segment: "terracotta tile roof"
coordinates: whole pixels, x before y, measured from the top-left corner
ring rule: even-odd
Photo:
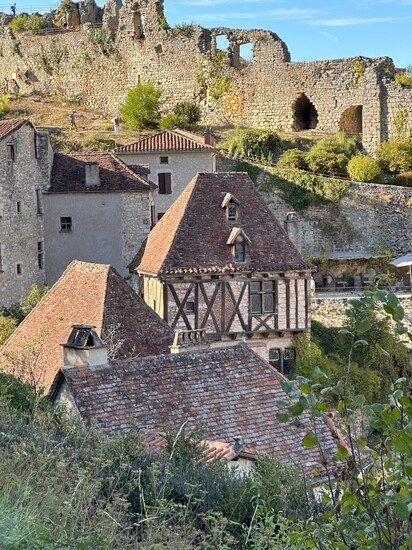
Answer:
[[[73,324],[90,324],[96,326],[97,332],[113,349],[117,349],[116,357],[121,359],[169,352],[169,346],[173,343],[174,331],[150,309],[112,267],[108,265],[73,261],[60,278],[41,301],[19,326],[0,350],[0,369],[25,377],[30,376],[27,370],[31,365],[20,365],[21,361],[34,363],[34,356],[37,356],[33,376],[37,384],[48,389],[62,364],[63,354],[61,344],[66,342]]]
[[[303,270],[315,268],[303,259],[271,211],[247,174],[241,173],[213,173],[211,174],[197,174],[149,234],[144,251],[140,250],[131,265],[140,272],[157,274],[248,271],[255,270],[270,271]],[[234,263],[232,249],[227,243],[234,226],[242,230],[251,241],[247,246],[246,262],[239,264]],[[228,221],[222,202],[228,192],[233,194],[239,203],[236,222]]]
[[[126,191],[147,192],[157,187],[152,183],[147,181],[140,175],[136,171],[136,167],[130,168],[112,153],[77,153],[69,154],[55,153],[51,175],[51,185],[48,191],[52,193],[107,192]],[[95,187],[86,187],[85,182],[85,165],[88,163],[98,163],[99,167],[100,185]],[[144,173],[147,173],[146,169],[142,169]]]
[[[308,414],[302,416],[302,426],[293,426],[278,421],[276,414],[285,408],[277,403],[280,399],[289,400],[281,388],[284,377],[245,345],[193,353],[181,353],[144,358],[103,367],[63,369],[62,373],[83,418],[87,424],[99,427],[108,437],[126,433],[133,424],[144,426],[151,432],[159,434],[168,429],[178,429],[184,424],[189,431],[200,426],[206,440],[214,442],[231,442],[240,436],[245,447],[261,455],[272,455],[283,461],[303,467],[307,473],[312,473],[315,467],[322,467],[318,449],[305,449],[302,444],[302,438],[311,428]],[[326,456],[330,456],[336,448],[334,436],[324,419],[319,418],[317,429]],[[215,454],[230,454],[230,449],[215,446]]]
[[[27,123],[31,125],[31,122],[27,119],[5,119],[0,121],[0,140],[8,136],[8,135]]]
[[[115,153],[140,153],[178,152],[215,151],[215,146],[205,144],[203,138],[197,135],[178,129],[167,130],[142,139],[128,145],[116,149]]]

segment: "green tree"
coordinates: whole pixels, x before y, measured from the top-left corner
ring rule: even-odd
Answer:
[[[200,119],[201,115],[200,107],[196,103],[188,101],[177,103],[177,105],[174,108],[174,114],[178,117],[179,121],[182,126],[192,126],[198,123]]]
[[[145,128],[154,128],[158,127],[160,118],[159,103],[162,92],[163,91],[149,82],[145,84],[140,83],[128,90],[125,102],[120,108],[120,113],[125,125],[128,129],[135,130]]]
[[[316,142],[311,148],[307,154],[306,159],[310,170],[314,172],[340,176],[347,176],[347,165],[349,161],[358,151],[358,141],[354,138],[348,138],[342,131],[335,136],[323,138]]]

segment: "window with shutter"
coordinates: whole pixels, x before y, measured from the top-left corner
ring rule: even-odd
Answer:
[[[158,176],[158,190],[159,194],[170,194],[172,193],[171,182],[171,173],[159,173]]]

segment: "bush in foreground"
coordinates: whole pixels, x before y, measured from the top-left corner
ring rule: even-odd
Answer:
[[[38,31],[43,29],[47,27],[47,24],[44,18],[39,15],[34,14],[32,15],[24,14],[20,14],[12,19],[9,25],[14,34],[23,31]]]
[[[390,140],[381,144],[378,150],[378,159],[383,170],[387,172],[398,174],[398,173],[412,171],[412,138],[404,138],[400,139]]]
[[[379,181],[381,177],[382,173],[379,163],[374,159],[368,156],[364,155],[357,155],[352,157],[347,166],[348,173],[350,178],[355,181],[362,182],[370,183]]]
[[[157,128],[160,120],[159,105],[162,90],[150,82],[145,84],[139,83],[134,87],[128,90],[125,102],[120,108],[120,113],[126,127],[131,130],[135,130],[145,128]]]
[[[309,151],[306,156],[307,162],[310,170],[317,173],[339,176],[347,176],[347,165],[350,159],[358,153],[358,141],[354,138],[347,137],[344,133],[340,132],[335,136],[320,139]]]
[[[303,169],[301,170],[307,169],[306,155],[302,150],[295,148],[287,150],[283,153],[279,159],[278,163],[278,167],[282,169]]]

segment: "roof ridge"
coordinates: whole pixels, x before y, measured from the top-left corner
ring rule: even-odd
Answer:
[[[140,175],[135,172],[122,160],[114,153],[109,151],[109,155],[117,162],[119,162],[126,171],[132,175],[134,179],[136,179],[141,183],[148,187],[149,189],[153,189],[148,181],[147,181]],[[138,163],[136,166],[140,166]]]

